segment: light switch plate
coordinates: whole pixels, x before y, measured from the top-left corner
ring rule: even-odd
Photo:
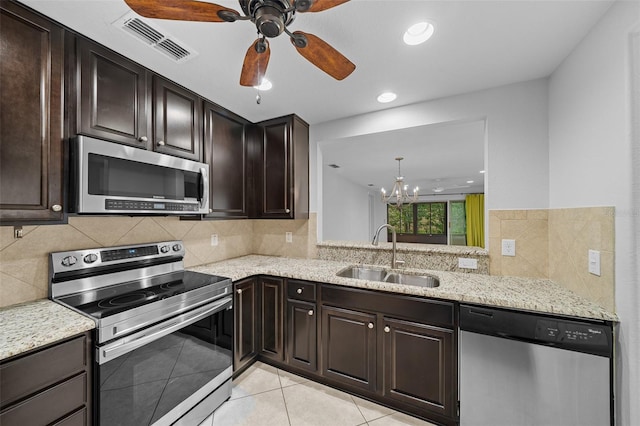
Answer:
[[[292,243],[292,232],[286,232],[285,235],[285,239],[287,243]]]
[[[211,243],[210,241],[211,246],[218,246],[219,243],[218,234],[211,234]]]
[[[601,268],[600,255],[600,251],[594,250],[588,250],[588,269],[590,273],[594,275],[601,276]]]
[[[458,258],[458,267],[464,269],[478,269],[477,260],[478,259],[466,258]]]
[[[512,239],[502,239],[502,255],[505,256],[515,256],[516,254],[516,241]]]

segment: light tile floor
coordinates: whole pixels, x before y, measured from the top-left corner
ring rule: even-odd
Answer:
[[[433,426],[432,424],[323,385],[316,383],[269,365],[257,362],[234,381],[231,398],[203,422],[199,426],[238,426],[242,425],[261,426],[357,426],[361,425],[382,426]]]

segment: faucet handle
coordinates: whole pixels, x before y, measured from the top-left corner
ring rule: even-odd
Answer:
[[[403,260],[396,260],[395,263],[394,268],[399,268],[405,265],[405,261]]]

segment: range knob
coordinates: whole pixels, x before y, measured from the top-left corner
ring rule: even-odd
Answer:
[[[77,259],[75,256],[71,255],[63,258],[61,263],[62,263],[63,266],[70,266],[74,265],[77,261]]]
[[[91,254],[86,255],[83,260],[84,260],[85,263],[90,264],[95,262],[98,258],[96,254],[91,253]]]
[[[164,245],[163,247],[162,245],[160,249],[161,253],[165,253],[169,252],[170,248],[169,245]]]
[[[180,244],[174,244],[172,248],[175,252],[182,250],[182,245]]]

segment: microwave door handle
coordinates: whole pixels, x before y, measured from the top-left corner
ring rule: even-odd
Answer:
[[[200,205],[202,209],[203,208],[207,205],[208,199],[209,187],[209,183],[206,169],[204,168],[200,168],[200,174],[201,178],[200,181],[201,201]]]

